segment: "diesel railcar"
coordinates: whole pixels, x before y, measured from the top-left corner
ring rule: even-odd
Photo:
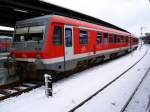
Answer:
[[[33,71],[39,71],[45,72],[49,71],[53,73],[58,72],[70,71],[78,67],[87,66],[93,63],[98,63],[103,60],[116,57],[116,56],[121,55],[125,53],[130,52],[137,48],[138,44],[138,39],[133,36],[130,33],[99,25],[94,24],[87,22],[66,17],[55,15],[45,15],[47,16],[38,17],[20,21],[16,22],[15,32],[13,40],[12,50],[9,57],[9,61],[10,65],[14,65],[15,69],[14,70],[23,72],[27,71],[31,71],[31,76],[33,75]],[[25,74],[28,75],[30,74]]]

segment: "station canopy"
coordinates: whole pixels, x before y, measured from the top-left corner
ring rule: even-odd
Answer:
[[[92,23],[101,25],[105,26],[119,30],[127,32],[129,32],[125,30],[114,25],[99,19],[89,16],[85,14],[81,13],[68,9],[52,4],[37,0],[0,0],[0,26],[4,26],[13,27],[15,26],[16,21],[41,16],[43,15],[54,14],[69,17],[80,20],[86,21]]]

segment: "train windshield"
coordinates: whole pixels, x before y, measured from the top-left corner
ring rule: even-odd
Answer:
[[[36,42],[43,40],[45,30],[45,26],[32,26],[28,27],[20,27],[16,28],[15,32],[14,39],[15,42],[30,41],[38,41]]]

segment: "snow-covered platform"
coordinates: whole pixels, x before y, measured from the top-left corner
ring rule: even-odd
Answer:
[[[10,98],[0,102],[0,111],[5,112],[51,112],[49,111],[56,112],[66,112],[68,111],[90,96],[94,93],[99,89],[103,87],[118,76],[125,70],[131,66],[141,58],[150,47],[150,46],[144,46],[140,49],[137,49],[137,50],[127,55],[109,62],[100,65],[93,68],[91,68],[80,73],[75,74],[72,76],[68,78],[55,83],[54,82],[53,89],[53,97],[47,98],[45,94],[44,86],[29,92],[30,93],[25,93],[17,97]],[[134,68],[127,72],[124,76],[120,78],[114,83],[110,86],[105,89],[89,101],[86,103],[80,108],[75,111],[79,112],[120,112],[120,110],[128,99],[136,87],[139,82],[142,78],[148,69],[150,65],[149,56],[150,58],[150,50],[146,55]]]

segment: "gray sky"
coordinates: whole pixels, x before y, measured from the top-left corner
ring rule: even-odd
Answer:
[[[60,6],[74,10],[80,12],[84,13],[89,15],[103,20],[118,26],[129,31],[137,36],[141,35],[140,34],[140,27],[143,26],[147,28],[143,29],[143,33],[148,32],[150,32],[150,4],[149,0],[41,0],[44,1],[49,2]],[[1,26],[0,28],[1,30]],[[7,29],[6,27],[5,29]]]
[[[103,20],[111,23],[125,29],[134,34],[137,36],[141,35],[140,34],[140,27],[143,26],[147,28],[143,29],[144,34],[146,32],[150,32],[150,4],[149,0],[42,0],[48,2],[61,6],[77,11],[87,14],[92,16]]]

